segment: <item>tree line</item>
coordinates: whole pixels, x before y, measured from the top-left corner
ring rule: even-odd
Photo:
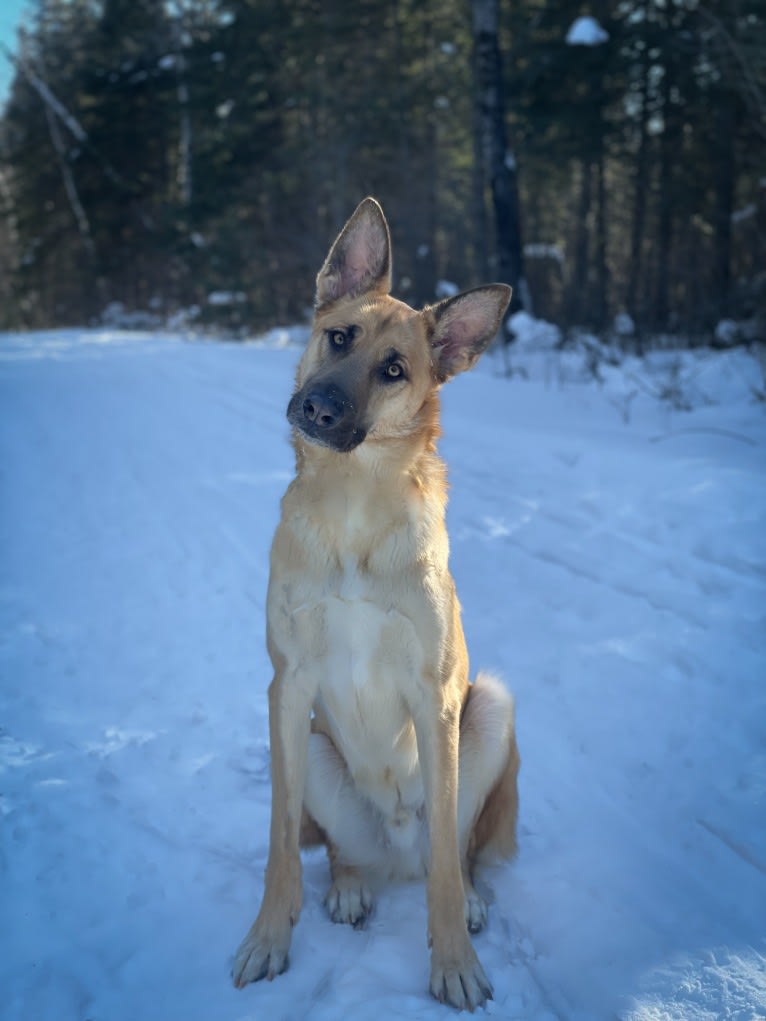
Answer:
[[[395,236],[395,293],[413,303],[429,301],[452,283],[462,288],[495,278],[515,286],[515,305],[572,328],[607,333],[619,312],[631,317],[638,340],[669,332],[705,340],[722,318],[741,320],[755,337],[766,316],[766,11],[760,0],[594,0],[586,10],[578,0],[355,0],[292,0],[284,5],[244,0],[38,0],[12,55],[16,75],[0,124],[0,328],[35,327],[94,322],[112,302],[160,316],[195,308],[197,320],[241,331],[302,319],[313,292],[313,278],[332,237],[362,196],[372,193],[382,201]]]

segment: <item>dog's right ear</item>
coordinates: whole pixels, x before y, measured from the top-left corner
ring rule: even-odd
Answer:
[[[368,197],[361,202],[335,241],[325,262],[317,277],[316,307],[321,308],[345,297],[350,297],[369,292],[388,294],[391,288],[391,248],[389,230],[382,209],[376,200]]]
[[[437,380],[443,382],[458,373],[471,368],[498,331],[512,294],[511,287],[500,282],[476,288],[442,301],[436,305],[425,309],[422,314],[432,323],[432,362]]]

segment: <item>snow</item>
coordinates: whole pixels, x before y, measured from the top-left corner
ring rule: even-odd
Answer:
[[[212,291],[207,296],[207,301],[209,305],[214,306],[223,307],[246,302],[246,294],[241,291]]]
[[[573,22],[568,31],[565,40],[568,45],[596,46],[609,41],[609,34],[593,16],[580,16]]]
[[[524,246],[524,256],[531,259],[552,259],[563,267],[566,260],[563,247],[559,245],[537,242],[539,243],[526,243]]]
[[[539,354],[544,351],[553,349],[561,345],[562,337],[560,329],[556,326],[543,320],[538,320],[525,311],[519,311],[508,319],[507,330],[515,335],[514,349],[520,349],[526,352]]]
[[[720,346],[730,346],[738,342],[740,335],[738,324],[733,319],[722,319],[717,324],[715,328],[714,335],[716,343]]]
[[[331,925],[321,904],[328,873],[321,853],[305,855],[305,910],[294,932],[289,973],[237,992],[228,978],[232,955],[257,910],[267,852],[269,803],[264,606],[269,544],[292,463],[284,414],[299,349],[287,330],[258,343],[227,343],[104,329],[0,337],[0,678],[0,1018],[4,1021],[245,1021],[249,1019],[443,1019],[451,1013],[429,998],[423,886],[389,887],[363,932]],[[488,1016],[529,1021],[751,1021],[766,1016],[766,485],[766,415],[761,368],[746,351],[662,353],[647,361],[601,362],[600,382],[584,348],[536,350],[518,319],[520,373],[502,379],[501,354],[485,356],[474,371],[445,387],[443,452],[450,467],[452,559],[473,663],[499,671],[515,694],[522,763],[519,857],[484,877],[494,896],[488,929],[474,940],[496,992]],[[674,379],[692,410],[681,413],[663,394]]]
[[[732,223],[737,225],[757,216],[758,210],[758,205],[754,202],[748,204],[740,209],[733,212],[731,216]]]
[[[636,331],[635,323],[633,319],[628,313],[623,311],[619,313],[614,317],[613,328],[614,332],[617,336],[625,338],[634,336]]]
[[[451,281],[444,279],[437,281],[435,292],[437,298],[442,299],[448,298],[456,296],[460,293],[460,287]]]

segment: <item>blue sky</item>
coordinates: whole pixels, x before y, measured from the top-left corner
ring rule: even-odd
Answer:
[[[16,30],[24,10],[29,7],[29,0],[3,0],[0,4],[0,42],[14,53],[16,49]],[[0,104],[5,102],[13,75],[13,67],[4,53],[0,50]]]

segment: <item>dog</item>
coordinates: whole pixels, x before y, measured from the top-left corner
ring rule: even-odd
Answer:
[[[383,880],[426,877],[432,995],[456,1008],[474,1010],[493,995],[469,937],[486,923],[487,906],[472,882],[478,862],[511,858],[516,850],[518,756],[512,698],[498,681],[483,673],[471,684],[459,605],[448,563],[445,467],[435,449],[440,430],[438,392],[444,381],[471,367],[496,334],[512,290],[502,283],[479,287],[417,311],[391,296],[391,246],[388,225],[379,204],[369,197],[360,204],[335,241],[317,277],[315,316],[287,412],[296,456],[296,474],[284,496],[272,548],[267,603],[267,644],[274,671],[269,693],[272,806],[269,852],[261,910],[236,954],[232,974],[236,986],[279,975],[287,966],[291,932],[302,907],[300,846],[326,845],[332,880],[325,904],[333,921],[363,926],[373,907],[375,890]]]

